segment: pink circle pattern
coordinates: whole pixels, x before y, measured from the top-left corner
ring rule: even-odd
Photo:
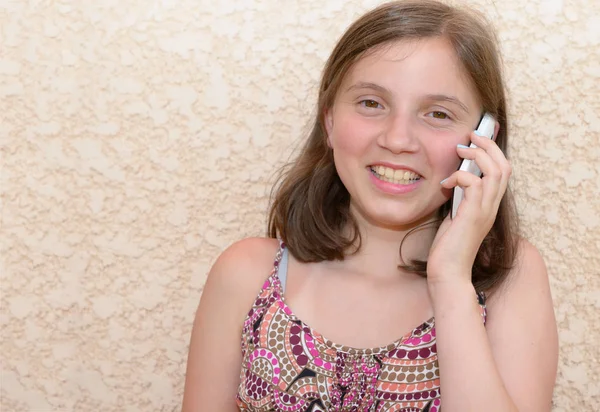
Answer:
[[[435,328],[435,319],[429,319],[393,343],[380,348],[358,349],[340,345],[328,340],[296,317],[284,301],[278,274],[279,264],[285,245],[281,243],[271,275],[266,280],[244,322],[241,345],[244,362],[240,375],[241,382],[238,389],[237,404],[241,411],[286,411],[369,411],[440,412],[441,404]],[[482,320],[486,321],[485,296],[480,293],[477,297],[480,305]]]

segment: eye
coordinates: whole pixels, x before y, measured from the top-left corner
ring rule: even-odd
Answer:
[[[431,114],[433,118],[445,120],[445,119],[449,119],[449,117],[447,113],[440,111],[432,111]]]
[[[370,99],[366,99],[359,102],[361,105],[367,108],[376,109],[382,107],[377,101]]]

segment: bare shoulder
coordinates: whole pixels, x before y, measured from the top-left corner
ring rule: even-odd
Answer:
[[[228,411],[238,410],[235,402],[242,360],[240,342],[244,319],[251,307],[264,281],[271,273],[274,258],[278,249],[278,241],[274,239],[258,238],[248,238],[232,244],[218,258],[211,269],[204,287],[194,321],[189,348],[183,406],[183,411],[211,410]]]
[[[503,283],[491,293],[487,303],[490,323],[488,326],[493,329],[495,325],[494,318],[499,319],[503,316],[507,322],[512,317],[519,317],[533,322],[543,318],[548,327],[554,327],[554,312],[548,273],[544,260],[537,248],[526,239],[522,238],[519,241],[516,259],[514,266]]]
[[[498,369],[509,392],[517,404],[527,406],[522,410],[550,410],[550,402],[556,376],[558,359],[558,336],[548,273],[543,259],[538,249],[525,239],[520,239],[517,256],[514,267],[503,284],[488,299],[488,313],[486,329]]]
[[[252,272],[254,270],[260,270],[272,265],[274,258],[279,246],[278,240],[271,238],[264,238],[254,237],[252,238],[246,238],[236,242],[229,246],[218,258],[213,267],[224,276],[231,276],[232,270],[243,268]]]
[[[547,281],[548,277],[545,263],[542,256],[536,247],[527,240],[521,237],[518,244],[517,259],[516,264],[512,274],[512,276],[520,276],[525,278],[524,281],[534,282]]]
[[[547,269],[543,258],[538,249],[526,239],[520,238],[518,244],[517,254],[514,266],[503,283],[496,290],[492,291],[488,305],[493,307],[508,299],[513,295],[520,294],[540,293],[550,295],[549,281]]]
[[[245,301],[250,297],[254,297],[262,284],[272,270],[274,259],[279,247],[278,240],[270,238],[256,238],[243,239],[233,244],[223,251],[214,264],[208,276],[207,285],[226,293],[231,297],[235,296]]]

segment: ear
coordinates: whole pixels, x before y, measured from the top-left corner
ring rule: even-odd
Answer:
[[[332,148],[330,137],[332,133],[333,129],[333,110],[330,108],[326,108],[324,111],[324,122],[326,130],[327,136],[327,144],[329,148]]]
[[[498,121],[496,121],[495,124],[494,132],[493,137],[493,139],[495,142],[498,135],[500,129],[500,125]]]

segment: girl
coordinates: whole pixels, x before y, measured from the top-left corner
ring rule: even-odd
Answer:
[[[497,47],[487,22],[479,15],[432,1],[415,0],[388,3],[359,18],[346,32],[327,61],[320,86],[317,116],[306,144],[277,187],[269,215],[269,238],[244,239],[225,250],[210,272],[201,299],[191,337],[183,407],[185,411],[427,411],[476,411],[550,411],[557,361],[557,335],[547,274],[538,250],[517,235],[515,215],[507,188],[511,168],[505,156],[508,137],[506,106]],[[496,118],[495,142],[473,133],[484,111]],[[452,188],[463,187],[465,196],[454,219],[449,213]],[[475,160],[484,177],[457,170],[461,158]],[[467,148],[471,140],[479,148]]]

